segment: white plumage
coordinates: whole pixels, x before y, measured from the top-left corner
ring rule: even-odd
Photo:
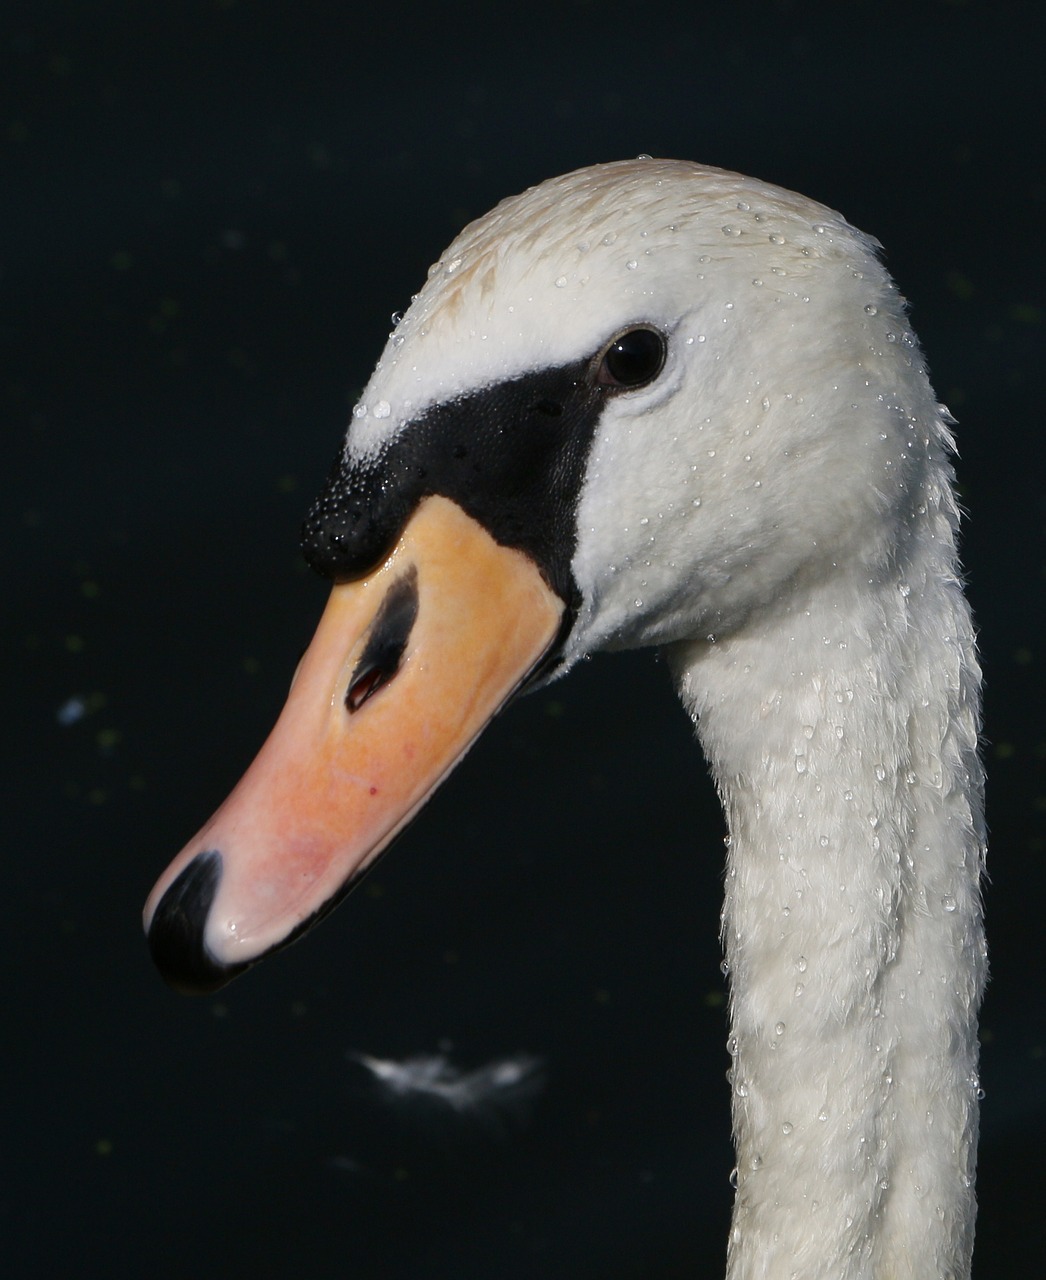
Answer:
[[[968,1280],[972,1247],[978,1098],[976,1016],[986,970],[979,892],[984,836],[978,738],[979,676],[971,617],[959,581],[948,416],[936,403],[902,302],[869,241],[835,213],[794,194],[721,170],[647,159],[580,170],[506,201],[458,236],[396,329],[353,417],[343,455],[306,523],[306,553],[338,581],[275,730],[235,792],[161,876],[145,909],[150,943],[160,968],[174,984],[209,990],[296,936],[329,908],[402,827],[513,691],[546,661],[568,667],[594,649],[657,645],[665,650],[719,788],[730,829],[722,926],[729,976],[737,1197],[727,1259],[730,1280]],[[456,1097],[440,1067],[426,1063],[424,1088]],[[403,1085],[399,1066],[369,1061],[375,1076]]]
[[[346,445],[351,457],[372,457],[424,408],[522,373],[583,358],[633,323],[653,324],[669,337],[667,367],[645,388],[608,400],[592,448],[578,510],[573,572],[583,597],[564,665],[597,648],[664,645],[721,793],[731,830],[722,928],[731,981],[732,1100],[737,1150],[737,1193],[727,1269],[732,1280],[920,1280],[968,1277],[972,1245],[978,1081],[975,1020],[986,968],[978,889],[984,838],[978,753],[979,675],[970,616],[958,579],[948,413],[937,405],[901,299],[867,238],[825,207],[755,180],[690,164],[644,159],[580,170],[505,201],[451,244],[394,334],[356,412]]]

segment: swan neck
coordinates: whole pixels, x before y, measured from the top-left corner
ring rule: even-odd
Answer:
[[[693,716],[721,795],[729,826],[723,937],[730,978],[730,1052],[737,1191],[727,1273],[732,1278],[968,1277],[974,1220],[973,1184],[978,1104],[976,1014],[985,977],[979,897],[983,834],[981,770],[977,754],[979,679],[970,614],[952,570],[951,538],[946,536],[920,564],[870,581],[865,573],[795,597],[728,640],[681,645],[673,655],[684,702]]]

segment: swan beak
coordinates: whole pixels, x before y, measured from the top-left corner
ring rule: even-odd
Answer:
[[[231,795],[158,880],[145,906],[144,923],[155,962],[170,985],[186,991],[213,991],[266,953],[291,941],[334,905],[414,815],[491,719],[547,655],[561,628],[565,607],[527,555],[500,545],[457,505],[440,496],[422,501],[386,562],[366,578],[335,585],[314,638],[303,657],[276,727]]]

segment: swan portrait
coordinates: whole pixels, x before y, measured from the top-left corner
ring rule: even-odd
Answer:
[[[976,1020],[986,969],[979,886],[985,840],[978,740],[981,678],[957,558],[950,419],[935,397],[903,302],[870,240],[827,207],[758,180],[694,164],[645,158],[581,169],[504,201],[453,241],[392,333],[302,533],[306,559],[335,585],[276,727],[235,791],[158,880],[144,911],[152,955],[170,983],[208,991],[298,936],[343,897],[515,693],[551,681],[596,650],[657,646],[664,654],[721,796],[729,828],[722,933],[730,985],[730,1084],[738,1176],[726,1269],[731,1280],[964,1280],[972,1262],[978,1094]]]

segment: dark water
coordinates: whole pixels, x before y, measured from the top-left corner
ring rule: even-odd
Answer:
[[[732,1167],[718,943],[722,818],[664,670],[647,654],[596,661],[505,715],[363,889],[311,938],[210,1000],[174,997],[150,969],[137,916],[153,877],[234,782],[271,724],[326,591],[298,562],[296,532],[390,325],[453,232],[504,194],[578,165],[650,151],[739,168],[823,199],[882,240],[959,431],[970,587],[983,632],[992,836],[988,904],[994,975],[985,1012],[978,1280],[1038,1274],[1043,1246],[1044,1029],[1042,944],[1046,737],[1043,727],[1042,176],[1041,6],[967,3],[808,5],[530,4],[479,17],[463,4],[356,14],[351,5],[39,3],[0,16],[4,640],[3,1112],[0,1253],[10,1276],[604,1278],[721,1274]],[[397,1058],[447,1047],[463,1068],[522,1051],[544,1059],[544,1090],[516,1110],[453,1121],[437,1108],[390,1106],[351,1052]]]

